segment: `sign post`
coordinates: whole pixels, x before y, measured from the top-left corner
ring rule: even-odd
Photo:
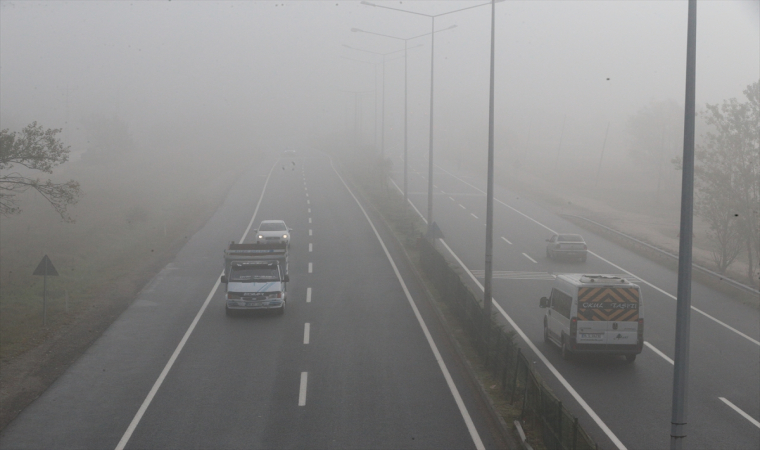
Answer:
[[[52,262],[46,254],[38,265],[33,274],[39,276],[43,276],[43,327],[46,326],[46,284],[47,276],[57,276],[59,275]]]

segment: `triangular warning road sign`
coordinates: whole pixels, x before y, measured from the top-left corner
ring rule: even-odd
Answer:
[[[51,276],[57,276],[59,275],[52,263],[52,262],[46,254],[42,260],[34,271],[33,275],[46,276],[44,275]]]

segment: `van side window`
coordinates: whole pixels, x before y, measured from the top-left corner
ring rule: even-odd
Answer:
[[[558,313],[565,317],[569,318],[571,309],[572,297],[556,289],[552,289],[551,298],[551,308]]]

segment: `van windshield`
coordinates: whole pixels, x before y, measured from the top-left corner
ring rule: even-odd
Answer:
[[[276,281],[280,281],[278,266],[275,264],[234,264],[231,268],[230,281],[243,282],[253,282]]]

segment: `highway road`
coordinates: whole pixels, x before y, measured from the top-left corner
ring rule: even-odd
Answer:
[[[536,203],[496,185],[494,207],[493,292],[502,320],[512,322],[520,331],[523,349],[529,352],[543,378],[603,448],[669,449],[675,326],[677,273],[576,226]],[[687,437],[685,449],[736,449],[757,450],[760,445],[760,312],[722,293],[695,282],[692,290],[690,373]],[[553,273],[621,273],[641,286],[645,313],[645,350],[631,365],[621,357],[582,356],[565,362],[556,347],[543,342],[543,311],[538,305],[540,297],[549,295]],[[474,286],[483,282],[486,204],[485,199],[485,178],[457,171],[455,165],[443,161],[434,171],[434,202],[433,219],[442,230],[445,243],[438,248],[457,256],[464,267],[474,274],[471,281]],[[580,233],[587,241],[590,253],[586,263],[552,261],[545,256],[545,240],[555,232]],[[427,215],[427,159],[411,158],[408,179],[408,195],[410,202],[423,217]],[[395,156],[393,180],[400,192],[403,186],[403,159]]]
[[[373,216],[365,211],[323,153],[301,152],[294,159],[273,156],[254,165],[236,181],[223,205],[167,266],[150,281],[131,305],[77,362],[0,434],[0,449],[82,448],[121,449],[180,448],[184,449],[287,448],[351,449],[362,448],[454,448],[458,449],[505,448],[501,437],[424,298],[422,289],[399,256],[399,250],[383,229],[372,226]],[[283,219],[292,229],[287,309],[285,315],[263,314],[226,317],[222,285],[218,284],[222,269],[222,251],[230,241],[249,241],[260,219]]]

